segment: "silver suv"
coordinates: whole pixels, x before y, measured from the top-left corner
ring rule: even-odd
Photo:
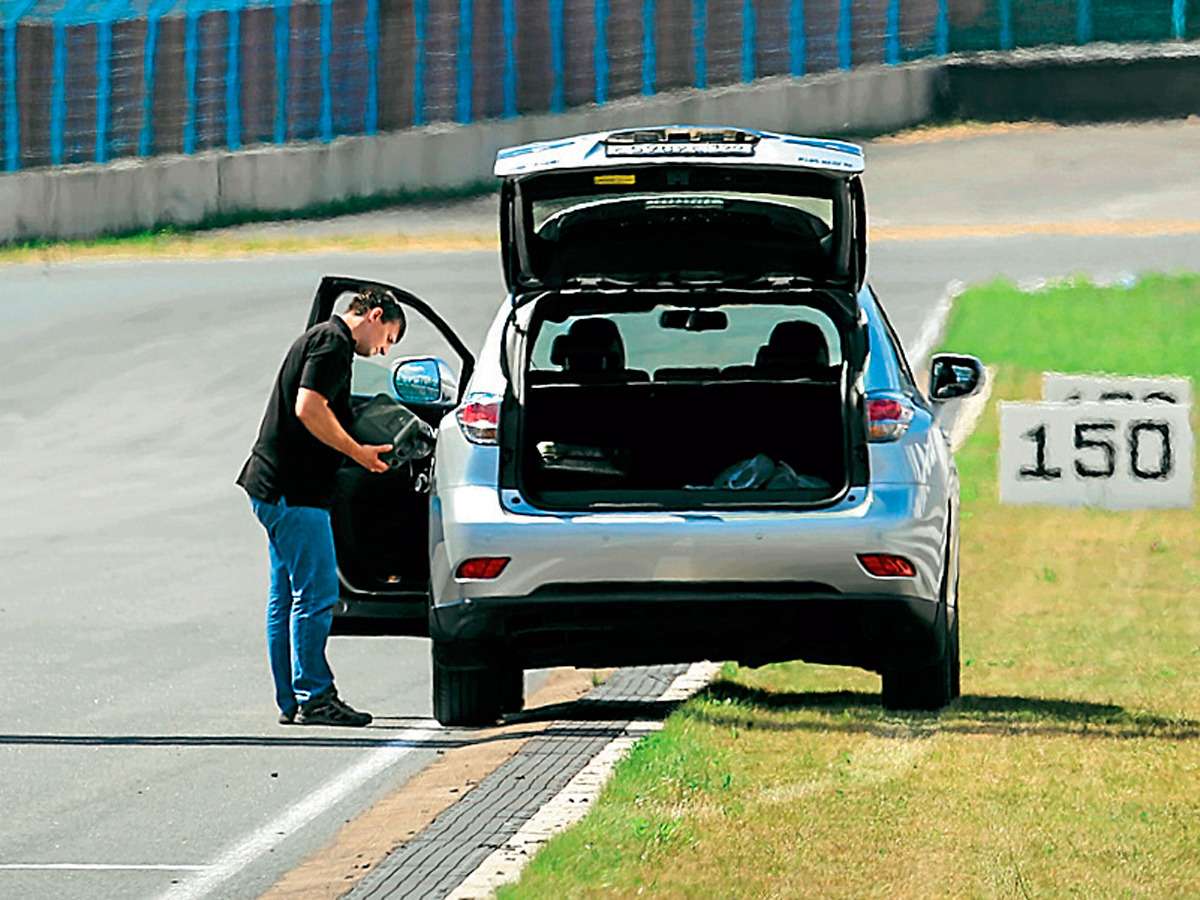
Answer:
[[[862,151],[852,144],[735,129],[663,127],[595,134],[513,148],[500,152],[502,266],[509,290],[476,360],[435,311],[402,289],[391,289],[449,343],[458,363],[431,356],[396,360],[383,387],[439,429],[434,457],[383,477],[346,467],[333,519],[344,595],[336,619],[338,630],[428,634],[432,639],[434,714],[442,724],[482,725],[522,706],[523,669],[560,665],[605,666],[733,659],[749,665],[797,659],[880,671],[885,707],[937,709],[958,695],[957,476],[945,434],[935,421],[939,403],[976,392],[984,371],[973,357],[940,355],[932,359],[929,395],[920,388],[878,300],[867,285]],[[309,320],[328,318],[339,296],[368,282],[326,277]],[[412,537],[428,523],[428,555]]]

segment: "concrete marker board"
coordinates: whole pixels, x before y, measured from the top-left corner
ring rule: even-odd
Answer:
[[[1042,398],[1046,401],[1056,402],[1120,401],[1173,403],[1182,406],[1190,406],[1192,402],[1191,384],[1189,378],[1175,377],[1134,377],[1091,374],[1069,374],[1048,372],[1043,374]]]
[[[1099,507],[1108,509],[1189,508],[1193,502],[1194,440],[1190,424],[1190,407],[1160,403],[1096,402],[1060,403],[1040,402],[1026,403],[1000,402],[999,490],[1001,503]]]

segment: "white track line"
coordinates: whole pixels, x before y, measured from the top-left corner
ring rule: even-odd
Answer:
[[[0,870],[15,871],[164,871],[172,872],[181,871],[205,871],[210,867],[202,865],[133,864],[54,863],[44,864],[0,863]]]
[[[606,745],[556,796],[551,799],[509,840],[486,858],[450,896],[447,900],[475,900],[492,896],[498,887],[515,880],[528,861],[546,841],[582,818],[599,794],[617,764],[642,737],[663,727],[663,722],[632,722],[622,734]],[[696,663],[677,678],[657,699],[661,701],[683,701],[707,685],[720,669],[713,663]]]
[[[433,738],[442,732],[434,729],[413,730],[371,752],[357,763],[331,778],[315,792],[293,805],[272,821],[262,826],[223,852],[217,860],[194,877],[185,879],[162,894],[163,900],[197,900],[209,894],[358,788],[398,762],[420,746],[414,746]]]
[[[949,282],[933,310],[926,319],[916,340],[907,353],[911,366],[915,370],[923,369],[925,361],[932,351],[942,332],[953,302],[965,289],[965,284],[957,279]]]

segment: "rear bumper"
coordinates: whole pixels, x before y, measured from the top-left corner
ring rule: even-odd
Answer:
[[[603,585],[614,580],[647,585],[678,583],[771,584],[818,582],[844,595],[878,594],[937,597],[944,558],[948,502],[944,493],[921,485],[880,485],[858,493],[838,507],[816,513],[704,511],[682,513],[517,514],[502,506],[502,496],[493,488],[474,486],[441,487],[431,503],[430,560],[432,603],[437,606],[537,595],[549,585]],[[892,553],[908,558],[916,568],[916,576],[903,582],[874,578],[861,566],[856,554],[870,552]],[[463,559],[505,556],[513,560],[499,577],[491,580],[459,579],[455,574]]]
[[[442,643],[447,661],[469,667],[501,660],[528,668],[558,665],[605,666],[670,663],[729,659],[752,665],[791,660],[854,666],[875,670],[918,667],[940,658],[944,650],[944,605],[923,597],[875,593],[845,594],[803,585],[627,585],[590,586],[585,590],[554,584],[525,597],[467,598],[430,609],[430,636]]]

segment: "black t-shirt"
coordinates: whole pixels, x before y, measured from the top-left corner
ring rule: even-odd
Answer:
[[[236,480],[251,497],[274,504],[283,496],[289,505],[331,508],[336,471],[344,458],[342,454],[319,441],[296,416],[295,408],[299,387],[308,388],[323,395],[343,427],[350,426],[350,383],[354,344],[349,326],[338,316],[314,326],[298,338],[288,350],[276,380],[252,452]]]

